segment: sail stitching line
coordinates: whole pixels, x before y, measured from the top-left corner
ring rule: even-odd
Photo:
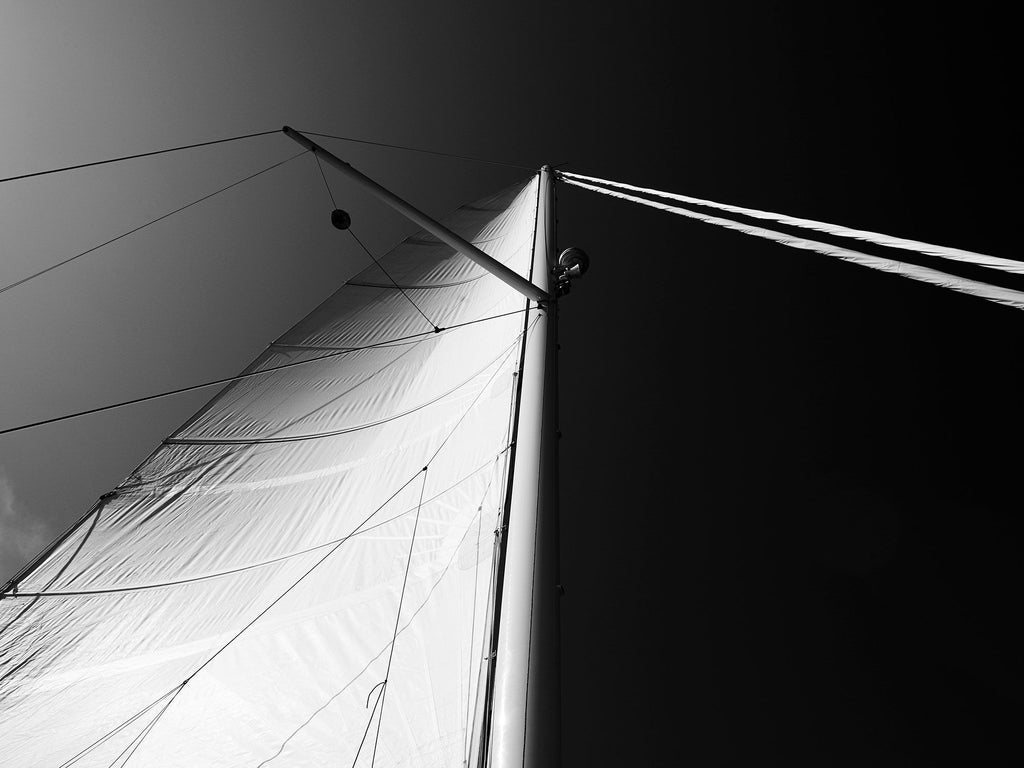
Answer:
[[[307,152],[303,151],[221,188],[171,211],[88,249],[1,288],[0,293],[10,290],[86,255],[183,211],[267,172],[296,159]]]
[[[372,422],[325,432],[288,436],[261,438],[168,438],[163,442],[170,445],[256,445],[294,442],[332,437],[372,428],[399,419],[428,407],[463,388],[505,357],[505,352],[520,341],[518,336],[510,346],[480,369],[458,384],[429,400],[404,411]]]
[[[286,349],[292,349],[302,351],[361,351],[367,347],[342,347],[323,345],[288,344],[276,341],[267,346],[273,348]],[[390,348],[418,343],[424,339],[417,337],[416,339],[396,342],[392,343],[382,343],[372,348],[381,349]],[[387,286],[380,285],[378,286],[369,286],[367,287],[387,288]]]
[[[477,394],[473,401],[467,409],[466,411],[456,424],[452,428],[448,436],[441,444],[427,462],[425,466],[423,471],[425,472],[426,470],[443,448],[447,442],[454,434],[457,429],[461,424],[464,419],[465,419],[475,406],[476,402],[484,391],[486,391],[486,385],[481,391],[481,392]],[[453,557],[449,562],[445,569],[442,573],[438,580],[432,588],[430,592],[424,602],[420,607],[413,615],[402,631],[410,625],[412,620],[426,604],[427,600],[432,592],[440,582],[441,579],[450,567],[451,563],[454,558],[454,554]],[[520,337],[526,336],[528,338],[530,332],[536,323],[536,319],[535,321],[524,328],[523,332],[520,333]],[[369,668],[369,664],[374,660],[380,656],[379,652],[378,655],[372,660],[367,665],[353,680],[342,689],[342,693],[348,685],[352,683],[355,679]],[[513,447],[509,445],[501,452],[504,453],[508,451]],[[333,698],[325,703],[324,706],[325,708]],[[261,766],[270,761],[268,760],[261,764]],[[497,372],[491,376],[491,380],[493,380],[494,376]],[[378,735],[379,733],[379,718],[378,720]],[[323,709],[316,711],[313,716]],[[508,435],[506,432],[506,440],[507,442]],[[392,643],[392,649],[393,647],[394,637]],[[280,754],[280,749],[279,752],[274,757]],[[375,750],[376,748],[376,739],[375,741]],[[372,713],[371,715],[371,722],[372,720]],[[335,694],[340,696],[340,691],[339,694]],[[463,541],[465,537],[465,533],[463,539]],[[459,545],[461,546],[462,541]],[[491,382],[489,380],[488,384]],[[499,368],[498,370],[500,370],[500,366]],[[307,723],[309,722],[307,719]],[[507,466],[507,461],[506,464]],[[368,724],[369,726],[369,721]],[[357,756],[358,758],[358,753]],[[272,759],[274,758],[269,758]],[[371,765],[372,767],[372,762]]]
[[[302,133],[323,138],[328,138],[375,146],[457,159],[529,170],[533,170],[532,166],[456,154],[386,143],[327,134],[310,131],[302,131]]]
[[[321,564],[345,543],[346,539],[333,546],[329,551],[245,625],[230,639],[194,670],[179,686],[158,699],[131,719],[89,747],[88,751],[138,717],[172,692],[176,695],[181,689],[255,623],[298,585]],[[425,468],[432,462],[475,406],[478,399],[486,389],[486,385],[474,399],[463,415],[452,428],[449,434],[426,463]],[[352,533],[358,530],[415,480],[422,470],[411,477],[358,525]],[[528,336],[528,331],[536,324],[536,320],[524,331]],[[70,761],[75,762],[84,753],[80,753]],[[67,762],[59,768],[66,768],[71,762]],[[500,366],[491,377],[493,378]]]
[[[296,587],[321,564],[343,545],[346,541],[342,541],[332,548],[243,627],[230,639],[207,659],[181,683],[181,688],[189,682],[246,631]],[[425,464],[423,469],[419,471],[411,477],[358,525],[355,530],[359,529],[412,483],[421,472],[425,473],[427,469],[475,406],[480,397],[496,374],[499,367],[488,382],[476,396],[463,415],[452,428],[447,437],[441,443]],[[528,338],[528,333],[536,324],[536,319],[521,336],[525,334]]]
[[[282,743],[275,754],[261,762],[256,768],[262,768],[280,755],[291,738],[307,725],[321,712],[343,693],[364,674],[369,670],[371,665],[390,647],[390,643],[386,643],[365,665],[362,669],[346,682],[344,686],[328,699],[319,707],[300,725]],[[458,545],[454,548],[451,556],[443,569],[420,604],[401,628],[399,634],[405,632],[427,605],[440,584],[449,571],[469,531],[468,527]],[[508,451],[507,447],[495,457],[495,461]],[[381,687],[379,682],[370,692],[371,696],[376,688]],[[428,504],[438,497],[426,500]]]
[[[0,430],[1,435],[81,416],[100,412],[212,386],[229,383],[293,367],[336,357],[354,352],[385,346],[431,334],[433,332],[421,332],[390,340],[351,348],[341,348],[334,352],[304,360],[301,360],[203,383],[94,408],[40,421]],[[445,328],[445,332],[522,312],[528,312],[539,307],[530,307],[526,309],[509,312],[452,325]]]
[[[345,536],[298,551],[267,560],[215,573],[167,582],[119,587],[111,587],[85,590],[25,592],[0,595],[0,599],[20,597],[66,597],[124,593],[183,585],[222,577],[274,564],[310,553],[377,529],[397,520],[415,511],[415,506],[410,508],[376,524],[356,531]],[[489,460],[472,472],[427,500],[428,504],[442,497],[469,480],[491,465],[491,463],[509,450],[505,448],[493,459]]]
[[[477,275],[460,280],[455,280],[447,283],[390,285],[353,279],[346,282],[345,286],[389,289],[393,287],[402,290],[431,290],[451,288],[467,285],[488,277],[490,273],[484,271]],[[517,256],[524,246],[521,245],[504,259],[494,259],[500,263],[506,266],[513,257]],[[472,241],[472,244],[478,246],[482,243],[488,242],[492,240]]]
[[[399,285],[381,263],[370,251],[355,233],[351,226],[348,230],[349,234],[353,237],[360,247],[371,259],[392,283],[395,288],[399,290],[402,295],[416,310],[433,329],[434,333],[439,333],[443,330],[427,316],[411,297],[407,294],[405,289]]]
[[[283,440],[276,436],[342,400],[353,392],[372,381],[390,368],[399,364],[406,357],[416,351],[418,346],[428,340],[421,338],[407,343],[408,348],[402,351],[355,383],[351,383],[347,388],[302,414],[298,414],[281,422],[277,427],[258,439],[261,444]],[[181,438],[172,435],[164,439],[164,444],[197,444],[195,440],[187,437]],[[245,398],[247,393],[239,391],[235,402],[231,402],[225,392],[222,407],[234,406]],[[236,440],[229,437],[222,440],[216,438],[215,443],[226,443],[237,444]],[[389,348],[397,348],[404,345],[394,345]],[[198,418],[192,425],[198,423]]]

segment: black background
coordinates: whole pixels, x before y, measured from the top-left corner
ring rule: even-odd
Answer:
[[[562,186],[558,198],[560,244],[586,247],[594,266],[562,304],[562,482],[565,765],[871,765],[1008,764],[1019,751],[1014,725],[1019,716],[1019,457],[1022,318],[1017,310],[675,217]],[[1005,19],[973,4],[969,9],[770,4],[678,10],[640,20],[592,19],[600,46],[587,48],[587,21],[563,50],[593,87],[598,117],[578,172],[1016,258],[1018,129],[1009,113],[1017,92],[1015,36]],[[974,278],[984,273],[922,256],[917,262]],[[999,283],[1024,289],[1022,278],[1000,277]]]

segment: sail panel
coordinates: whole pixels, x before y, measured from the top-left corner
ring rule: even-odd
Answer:
[[[0,763],[24,766],[108,766],[131,755],[130,765],[194,766],[368,764],[376,742],[376,765],[449,766],[466,760],[477,722],[495,528],[503,499],[518,355],[529,325],[522,296],[420,232],[379,260],[407,297],[373,264],[273,344],[247,370],[254,371],[301,363],[232,383],[165,442],[18,585],[19,596],[0,600]],[[456,211],[444,223],[523,275],[529,267],[536,209],[535,179]]]

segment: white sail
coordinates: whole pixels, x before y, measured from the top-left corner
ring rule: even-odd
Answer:
[[[166,441],[37,566],[0,603],[0,764],[14,766],[278,766],[367,765],[386,766],[457,766],[475,764],[492,579],[494,532],[504,497],[516,371],[533,316],[522,296],[430,236],[419,233],[372,265],[269,347],[248,371],[310,361],[234,382]],[[530,269],[537,201],[535,179],[461,209],[443,223],[521,275]]]

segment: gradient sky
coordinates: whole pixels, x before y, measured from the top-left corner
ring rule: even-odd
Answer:
[[[1012,629],[1020,577],[1019,455],[1022,317],[1014,310],[566,188],[558,192],[559,242],[588,249],[593,268],[561,305],[565,765],[853,765],[1015,764],[1011,714],[1020,703],[1019,630]],[[16,2],[0,0],[0,177],[290,125],[303,129],[524,163],[562,163],[582,173],[1016,258],[1018,162],[1014,28],[995,6],[872,8],[795,3],[669,4],[373,2]],[[329,224],[330,204],[312,160],[303,158],[0,296],[0,427],[231,375],[365,263]],[[0,286],[9,283],[295,153],[291,141],[275,136],[0,185]],[[122,478],[213,392],[193,394],[0,437],[0,578],[8,576]],[[352,164],[436,216],[515,180],[523,171],[325,140]],[[412,232],[409,224],[334,180],[358,234],[378,253]]]

